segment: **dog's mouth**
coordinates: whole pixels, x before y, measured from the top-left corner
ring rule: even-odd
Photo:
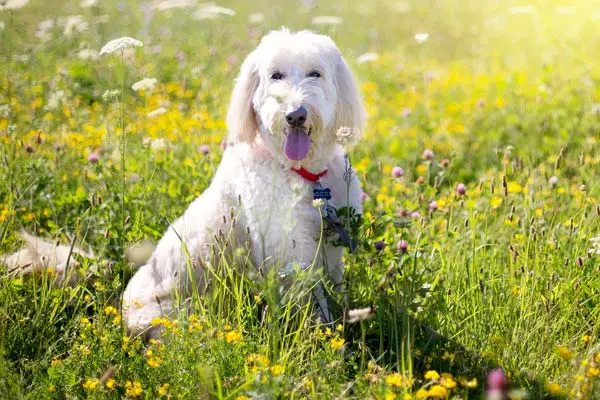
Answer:
[[[286,136],[283,143],[283,149],[288,159],[295,161],[303,160],[307,156],[312,142],[310,136],[312,129],[303,126],[299,127],[290,126],[286,130]]]

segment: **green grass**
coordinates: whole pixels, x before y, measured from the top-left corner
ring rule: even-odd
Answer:
[[[95,265],[97,271],[75,287],[55,287],[52,273],[17,278],[0,268],[0,398],[237,398],[394,398],[425,397],[428,389],[445,385],[448,398],[482,398],[488,370],[501,365],[514,389],[524,388],[531,398],[598,398],[600,354],[600,260],[590,239],[598,235],[600,189],[598,185],[600,102],[596,25],[600,4],[576,0],[568,9],[553,1],[535,2],[534,14],[511,13],[512,2],[315,2],[255,2],[229,1],[220,5],[237,10],[235,16],[197,22],[188,10],[148,11],[136,1],[105,1],[92,8],[81,8],[78,1],[32,1],[20,10],[1,11],[0,122],[0,255],[20,248],[19,230],[93,249],[95,257],[82,266]],[[346,284],[348,309],[374,307],[371,319],[352,324],[342,322],[328,333],[315,326],[302,299],[306,287],[294,284],[282,299],[275,273],[258,279],[243,248],[224,260],[207,295],[181,298],[179,315],[160,321],[166,332],[153,344],[125,335],[118,311],[119,299],[132,270],[123,255],[125,249],[144,238],[159,239],[166,228],[209,183],[222,154],[220,143],[226,132],[224,118],[233,80],[242,61],[264,33],[284,25],[292,29],[313,28],[332,36],[359,78],[370,118],[364,140],[349,154],[367,194],[357,253],[346,256]],[[99,50],[108,40],[125,35],[144,41],[144,47],[122,57],[114,55],[86,61],[77,56],[83,48]],[[63,17],[79,13],[88,25],[84,31],[65,36]],[[154,91],[139,94],[129,87],[145,76],[159,79]],[[345,19],[339,26],[313,26],[310,19],[319,15],[339,15]],[[40,20],[56,19],[46,42],[35,35]],[[123,87],[123,99],[103,100],[104,91]],[[357,56],[376,51],[378,60],[358,65]],[[425,379],[428,370],[453,374],[453,378]],[[247,22],[251,12],[262,12],[266,19],[257,25]],[[393,178],[392,166],[404,167],[405,177]],[[148,146],[148,139],[165,139],[166,147]],[[419,45],[413,35],[428,31],[429,39]],[[408,241],[407,253],[395,251],[400,239]],[[454,192],[458,182],[467,185],[465,196]],[[158,106],[167,109],[163,115],[147,117]],[[387,243],[383,251],[374,250],[377,240]],[[88,162],[89,153],[98,154],[99,162]],[[423,157],[426,148],[434,151],[431,160]]]

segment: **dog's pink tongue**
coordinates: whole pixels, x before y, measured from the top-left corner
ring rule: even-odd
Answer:
[[[302,160],[307,156],[311,143],[311,141],[306,129],[304,128],[293,127],[289,129],[283,146],[286,156],[291,160],[297,161]]]

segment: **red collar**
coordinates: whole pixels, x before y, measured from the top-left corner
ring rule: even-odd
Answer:
[[[313,182],[317,182],[322,176],[326,175],[326,174],[328,170],[326,169],[319,173],[315,174],[312,173],[308,171],[302,167],[298,169],[292,167],[291,170],[295,172],[302,177],[307,180]]]

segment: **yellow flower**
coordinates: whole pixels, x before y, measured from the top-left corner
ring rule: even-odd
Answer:
[[[61,360],[59,359],[54,359],[52,360],[51,361],[51,366],[56,366],[61,364]]]
[[[428,167],[425,165],[421,164],[416,167],[416,170],[419,175],[423,175],[428,171]]]
[[[397,388],[410,387],[412,384],[412,380],[405,376],[398,373],[395,373],[390,375],[386,376],[385,381],[388,386],[396,387]]]
[[[278,364],[274,364],[270,369],[270,372],[272,376],[276,377],[281,375],[284,373],[285,369],[284,367]]]
[[[498,196],[493,196],[490,200],[490,204],[492,208],[496,208],[498,207],[502,204],[503,200],[503,198]]]
[[[48,391],[51,392],[55,392],[56,390],[56,386],[52,384],[48,386]]]
[[[425,399],[429,397],[429,391],[426,389],[422,388],[417,391],[416,395],[415,395],[417,399]]]
[[[240,395],[236,397],[235,400],[250,400],[250,398],[244,395]]]
[[[237,344],[242,342],[242,335],[241,331],[235,330],[231,330],[225,334],[225,341],[228,343]]]
[[[557,351],[558,355],[559,355],[566,360],[571,360],[573,357],[573,355],[569,349],[565,346],[561,346],[557,348]]]
[[[107,306],[104,310],[105,315],[118,315],[118,312],[116,308],[112,306]]]
[[[143,393],[143,389],[140,382],[136,381],[132,382],[128,380],[125,385],[126,391],[126,395],[132,397],[139,397]]]
[[[442,379],[442,385],[446,388],[451,390],[455,388],[457,385],[457,384],[452,377],[448,376],[444,376]]]
[[[562,393],[562,390],[559,384],[555,383],[547,383],[545,386],[545,387],[551,394],[558,395]]]
[[[109,389],[113,389],[115,387],[116,383],[116,381],[112,378],[111,378],[106,381],[105,386]]]
[[[516,286],[514,286],[511,291],[512,296],[517,297],[521,294],[521,290],[520,287]]]
[[[600,353],[596,353],[594,357],[594,361],[597,363],[600,363]]]
[[[158,388],[158,394],[162,396],[166,394],[170,385],[167,383],[166,383],[162,385]]]
[[[94,378],[87,378],[82,385],[84,389],[91,390],[97,389],[96,388],[100,382],[98,379]]]
[[[516,182],[509,182],[507,186],[507,189],[509,193],[519,193],[523,191],[523,189],[520,184],[519,184]]]
[[[460,383],[461,385],[470,389],[473,389],[477,387],[478,383],[476,378],[471,379],[473,380],[467,381],[466,379],[462,378],[460,381]]]
[[[156,368],[160,366],[163,362],[163,361],[161,358],[157,357],[150,357],[147,361],[148,365],[152,368]]]
[[[431,380],[436,381],[440,379],[440,376],[437,371],[433,370],[431,370],[426,372],[425,376],[424,376],[426,380]]]
[[[386,391],[385,395],[384,396],[384,400],[395,400],[397,397],[395,393],[391,391]]]
[[[600,369],[595,367],[591,367],[587,369],[586,375],[589,377],[596,377],[600,375]]]
[[[582,337],[582,341],[583,343],[587,343],[591,340],[591,336],[589,335],[583,335]]]
[[[333,350],[339,350],[343,348],[345,343],[345,341],[343,338],[335,337],[336,338],[332,338],[330,342],[330,345]]]
[[[440,385],[433,385],[429,390],[429,397],[432,398],[437,398],[444,399],[447,397],[448,393],[445,387],[444,387]]]

